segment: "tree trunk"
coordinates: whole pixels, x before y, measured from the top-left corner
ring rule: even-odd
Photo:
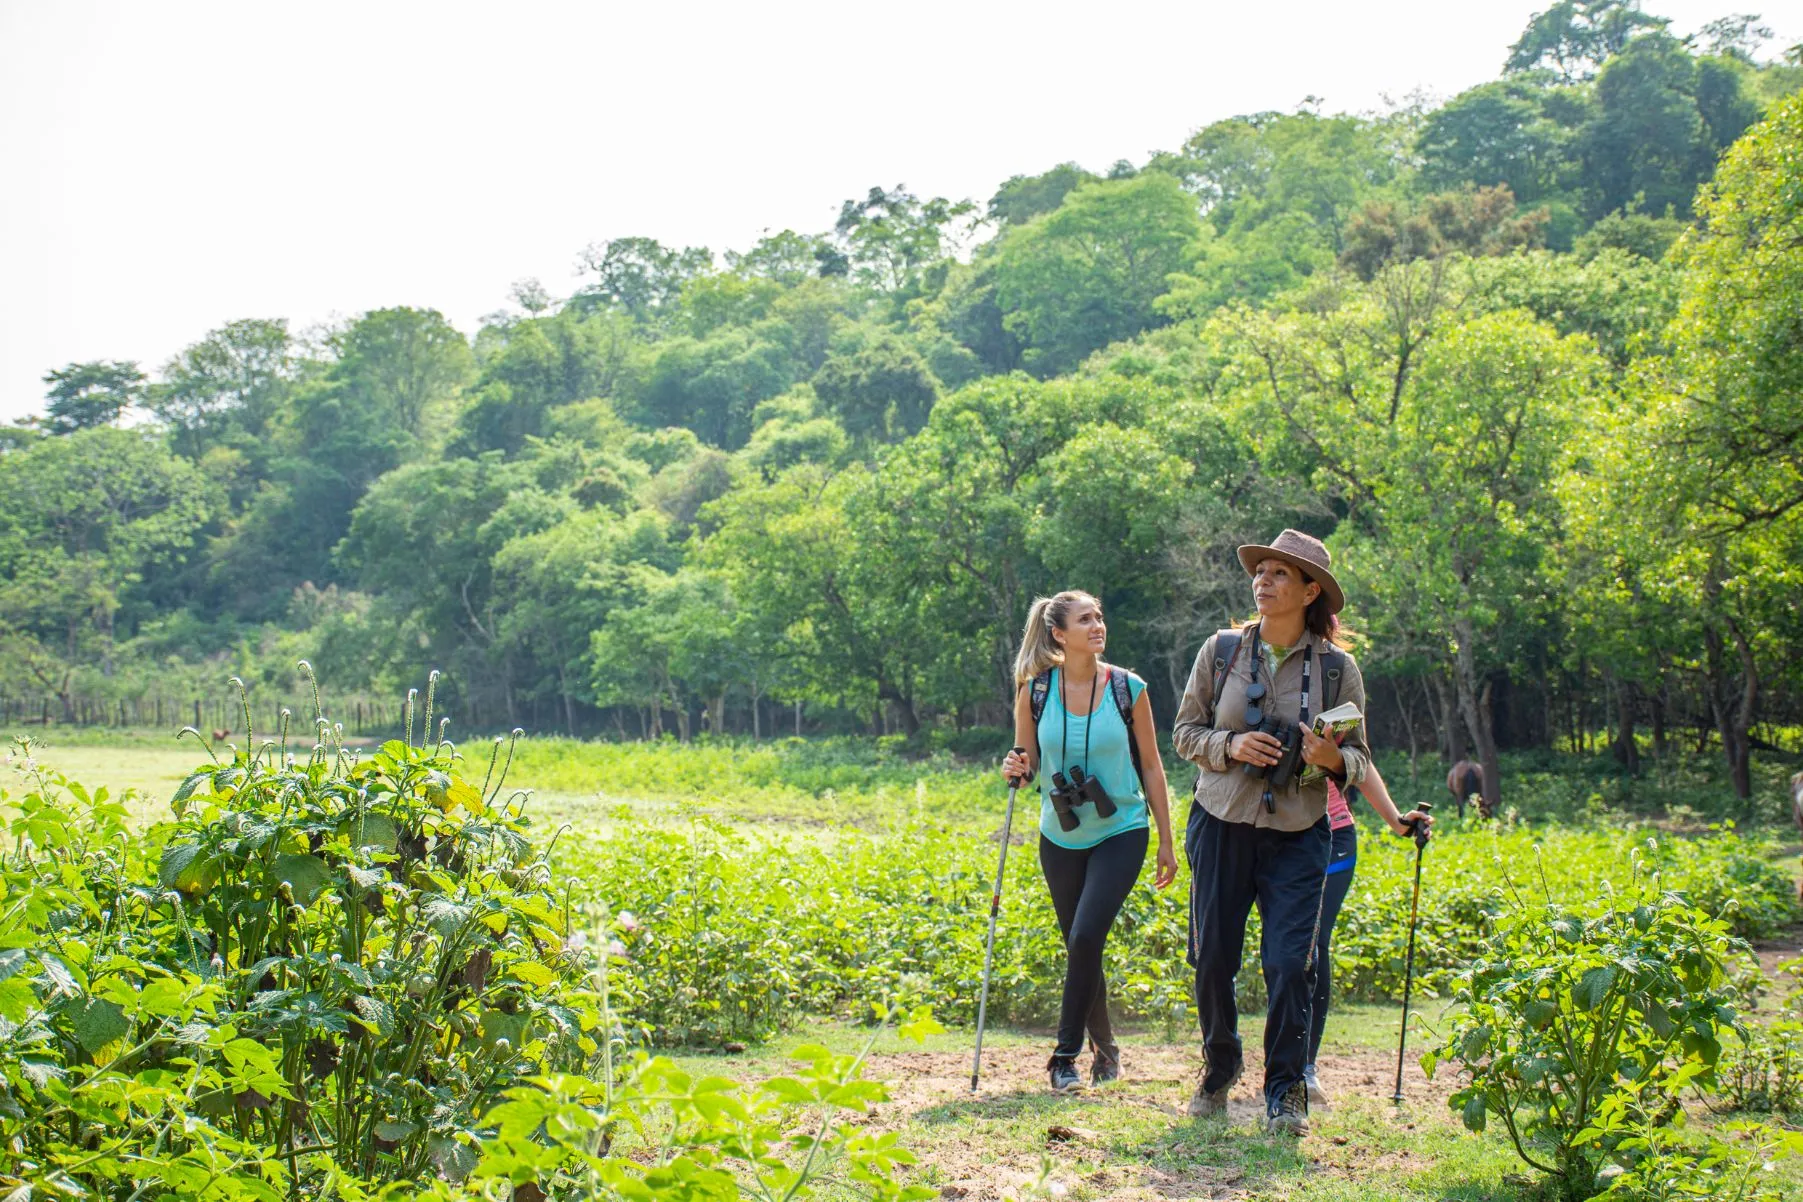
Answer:
[[[724,691],[708,703],[708,719],[711,733],[717,736],[722,736],[726,733],[724,725],[726,696]]]
[[[1433,697],[1436,703],[1435,719],[1439,730],[1443,753],[1449,764],[1455,764],[1468,757],[1465,725],[1460,716],[1454,683],[1444,673],[1436,673],[1433,678]]]
[[[1639,689],[1633,681],[1617,679],[1610,673],[1605,672],[1605,681],[1613,693],[1617,709],[1616,735],[1611,750],[1617,761],[1632,775],[1639,775],[1639,758],[1635,725]]]
[[[1653,756],[1663,763],[1667,754],[1666,718],[1667,714],[1667,683],[1661,676],[1658,689],[1649,696],[1649,716]]]
[[[802,736],[803,713],[803,701],[798,699],[794,703],[794,733],[796,737]]]
[[[1409,749],[1409,771],[1411,782],[1418,778],[1418,743],[1417,728],[1412,708],[1405,699],[1400,680],[1393,677],[1392,682],[1393,693],[1396,700],[1396,711],[1404,725]],[[1367,729],[1367,744],[1370,740],[1369,729]]]
[[[565,716],[567,732],[571,738],[575,738],[577,733],[575,723],[572,698],[567,679],[567,665],[559,664],[559,671],[560,690]]]
[[[1480,687],[1475,663],[1474,634],[1467,620],[1462,619],[1454,623],[1457,648],[1458,700],[1471,737],[1477,748],[1484,775],[1481,810],[1484,817],[1491,817],[1500,811],[1500,767],[1493,729],[1491,708],[1492,682],[1486,679]]]
[[[1748,641],[1736,630],[1734,634],[1743,674],[1739,698],[1735,698],[1726,663],[1726,648],[1719,620],[1706,620],[1704,627],[1706,689],[1733,787],[1738,798],[1746,802],[1751,796],[1749,731],[1758,688],[1757,668]],[[1713,561],[1703,587],[1708,612],[1712,615],[1720,612],[1721,566]]]

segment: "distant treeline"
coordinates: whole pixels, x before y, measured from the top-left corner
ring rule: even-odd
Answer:
[[[1293,524],[1326,536],[1347,580],[1380,739],[1490,760],[1501,745],[1580,745],[1605,730],[1626,763],[1683,732],[1720,745],[1742,790],[1755,723],[1796,721],[1803,482],[1803,219],[1795,181],[1803,142],[1803,54],[1760,63],[1756,20],[1729,18],[1682,42],[1631,3],[1558,4],[1524,31],[1503,76],[1435,106],[1369,116],[1263,112],[1207,125],[1177,149],[1095,174],[1069,163],[1005,181],[984,206],[882,186],[845,202],[832,230],[778,233],[725,256],[629,236],[590,246],[572,296],[524,280],[471,340],[431,309],[386,308],[316,331],[255,317],[210,332],[148,377],[135,363],[100,361],[50,371],[46,413],[0,432],[0,690],[139,714],[158,697],[213,698],[235,672],[263,706],[305,694],[292,665],[306,657],[335,693],[388,696],[442,667],[441,705],[486,729],[525,723],[628,737],[858,728],[896,730],[997,721],[1007,700],[1009,652],[1034,594],[1085,586],[1106,601],[1114,658],[1145,672],[1166,715],[1203,637],[1250,607],[1231,548]]]

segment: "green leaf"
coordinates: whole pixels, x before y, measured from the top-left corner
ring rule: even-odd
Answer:
[[[27,961],[27,954],[23,949],[14,948],[0,951],[0,982],[6,981],[22,970]]]
[[[285,853],[276,857],[272,871],[275,880],[290,885],[296,904],[309,906],[330,881],[331,873],[324,861],[311,854]]]
[[[1587,969],[1572,990],[1572,997],[1575,1004],[1585,1011],[1594,1011],[1603,1004],[1616,978],[1616,968],[1610,964]]]
[[[210,782],[212,775],[212,770],[195,772],[184,778],[172,795],[170,800],[172,805],[177,805],[192,796],[201,784]]]
[[[551,986],[556,981],[556,974],[547,966],[537,961],[521,960],[513,963],[508,970],[509,975],[530,985],[541,988]]]
[[[190,896],[203,894],[216,884],[221,873],[217,856],[205,853],[200,845],[192,843],[165,846],[159,859],[158,880],[162,887],[175,889]]]
[[[374,1034],[381,1038],[389,1038],[395,1027],[395,1014],[391,1007],[378,999],[361,995],[355,995],[350,999],[360,1022]]]
[[[340,821],[336,829],[338,834],[344,837],[356,848],[374,848],[391,852],[397,849],[399,836],[398,828],[392,819],[383,814],[364,811],[348,815]]]
[[[1481,1133],[1486,1129],[1487,1116],[1486,1098],[1480,1093],[1474,1093],[1463,1105],[1461,1113],[1462,1122],[1467,1129],[1476,1133]]]
[[[406,743],[399,740],[388,740],[382,744],[380,751],[397,762],[404,762],[408,757],[410,750]]]
[[[77,1004],[70,1012],[74,1037],[79,1045],[91,1055],[97,1055],[102,1048],[129,1035],[132,1029],[132,1024],[121,1007],[111,1001],[90,997]]]
[[[463,1181],[474,1170],[480,1158],[476,1150],[453,1138],[435,1135],[427,1141],[427,1155],[443,1179],[454,1183]]]
[[[377,1137],[390,1142],[397,1143],[416,1133],[419,1129],[418,1125],[412,1122],[388,1120],[380,1120],[374,1126],[374,1132]]]
[[[1659,1038],[1668,1039],[1676,1032],[1677,1026],[1668,1009],[1658,1000],[1650,1000],[1645,1012],[1648,1023]]]

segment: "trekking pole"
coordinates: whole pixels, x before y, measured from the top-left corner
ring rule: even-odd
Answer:
[[[1410,1002],[1423,853],[1429,834],[1416,820],[1406,826],[1413,835],[1417,848],[1409,929],[1409,939],[1405,972],[1405,989],[1398,1052],[1395,1088],[1391,1101],[1396,1104],[1403,1103],[1402,1082],[1407,1025]],[[1416,807],[1424,813],[1432,810],[1431,802],[1422,802]]]
[[[970,1089],[973,1093],[977,1090],[980,1073],[982,1043],[986,1020],[986,1012],[992,967],[994,941],[1004,880],[1005,868],[1009,845],[1012,818],[1017,794],[1022,782],[1011,777],[1002,833],[997,873],[989,916],[976,1038]],[[1015,753],[1024,754],[1024,748],[1017,746],[1012,749]]]

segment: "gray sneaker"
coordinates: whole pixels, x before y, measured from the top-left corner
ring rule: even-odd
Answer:
[[[1318,1082],[1316,1067],[1312,1064],[1305,1067],[1304,1076],[1308,1102],[1311,1107],[1329,1107],[1329,1099],[1325,1092]]]
[[[1216,1090],[1210,1091],[1205,1089],[1208,1071],[1205,1065],[1195,1091],[1186,1108],[1186,1113],[1191,1117],[1200,1118],[1226,1114],[1229,1096],[1233,1087],[1239,1081],[1244,1065],[1237,1068],[1226,1084]]]
[[[1282,1094],[1275,1105],[1268,1108],[1267,1117],[1267,1134],[1285,1134],[1300,1137],[1309,1133],[1307,1087],[1303,1081],[1296,1081]]]
[[[1065,1093],[1079,1091],[1084,1088],[1082,1078],[1076,1070],[1074,1057],[1052,1056],[1047,1065],[1051,1090],[1056,1093]]]

